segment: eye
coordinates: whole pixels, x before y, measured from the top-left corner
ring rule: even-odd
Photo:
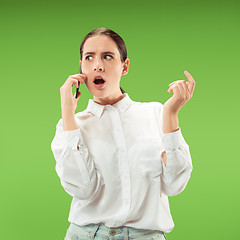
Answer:
[[[106,56],[104,57],[109,56],[111,60],[112,56],[110,55],[105,55]]]
[[[103,57],[107,57],[105,56],[109,57],[111,57],[106,59],[111,59],[114,58],[110,55],[106,55]],[[90,59],[88,58],[93,56],[88,55],[90,56],[86,56],[85,59],[88,60]]]
[[[88,58],[93,56],[91,56],[86,56],[85,59],[88,60],[90,59]]]

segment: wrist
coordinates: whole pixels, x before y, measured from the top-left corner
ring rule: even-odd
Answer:
[[[178,111],[175,112],[165,108],[164,110],[163,108],[163,128],[162,130],[164,134],[170,133],[178,130],[179,129],[178,116]]]
[[[178,115],[179,110],[173,110],[168,108],[164,106],[163,107],[163,112],[166,114],[171,115],[175,116],[173,115]]]
[[[75,116],[75,112],[69,109],[62,109],[62,116],[66,116],[73,117]]]

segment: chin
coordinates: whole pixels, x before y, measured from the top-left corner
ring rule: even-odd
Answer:
[[[108,94],[102,90],[97,90],[95,91],[91,91],[92,95],[95,97],[100,98],[104,98],[108,96]]]

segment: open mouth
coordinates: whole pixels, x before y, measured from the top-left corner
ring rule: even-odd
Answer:
[[[95,84],[98,85],[104,84],[105,80],[104,80],[101,78],[96,78],[94,81]]]

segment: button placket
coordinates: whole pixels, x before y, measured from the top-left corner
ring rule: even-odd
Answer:
[[[131,195],[130,190],[131,192],[130,181],[130,172],[128,158],[126,143],[122,124],[121,119],[119,115],[120,114],[117,110],[113,108],[111,112],[111,117],[114,131],[114,136],[116,144],[118,149],[119,155],[118,154],[119,160],[119,164],[120,172],[122,175],[121,179],[123,192],[123,198],[122,213],[120,217],[119,215],[119,219],[121,216],[120,225],[124,222],[128,215],[131,203]]]

